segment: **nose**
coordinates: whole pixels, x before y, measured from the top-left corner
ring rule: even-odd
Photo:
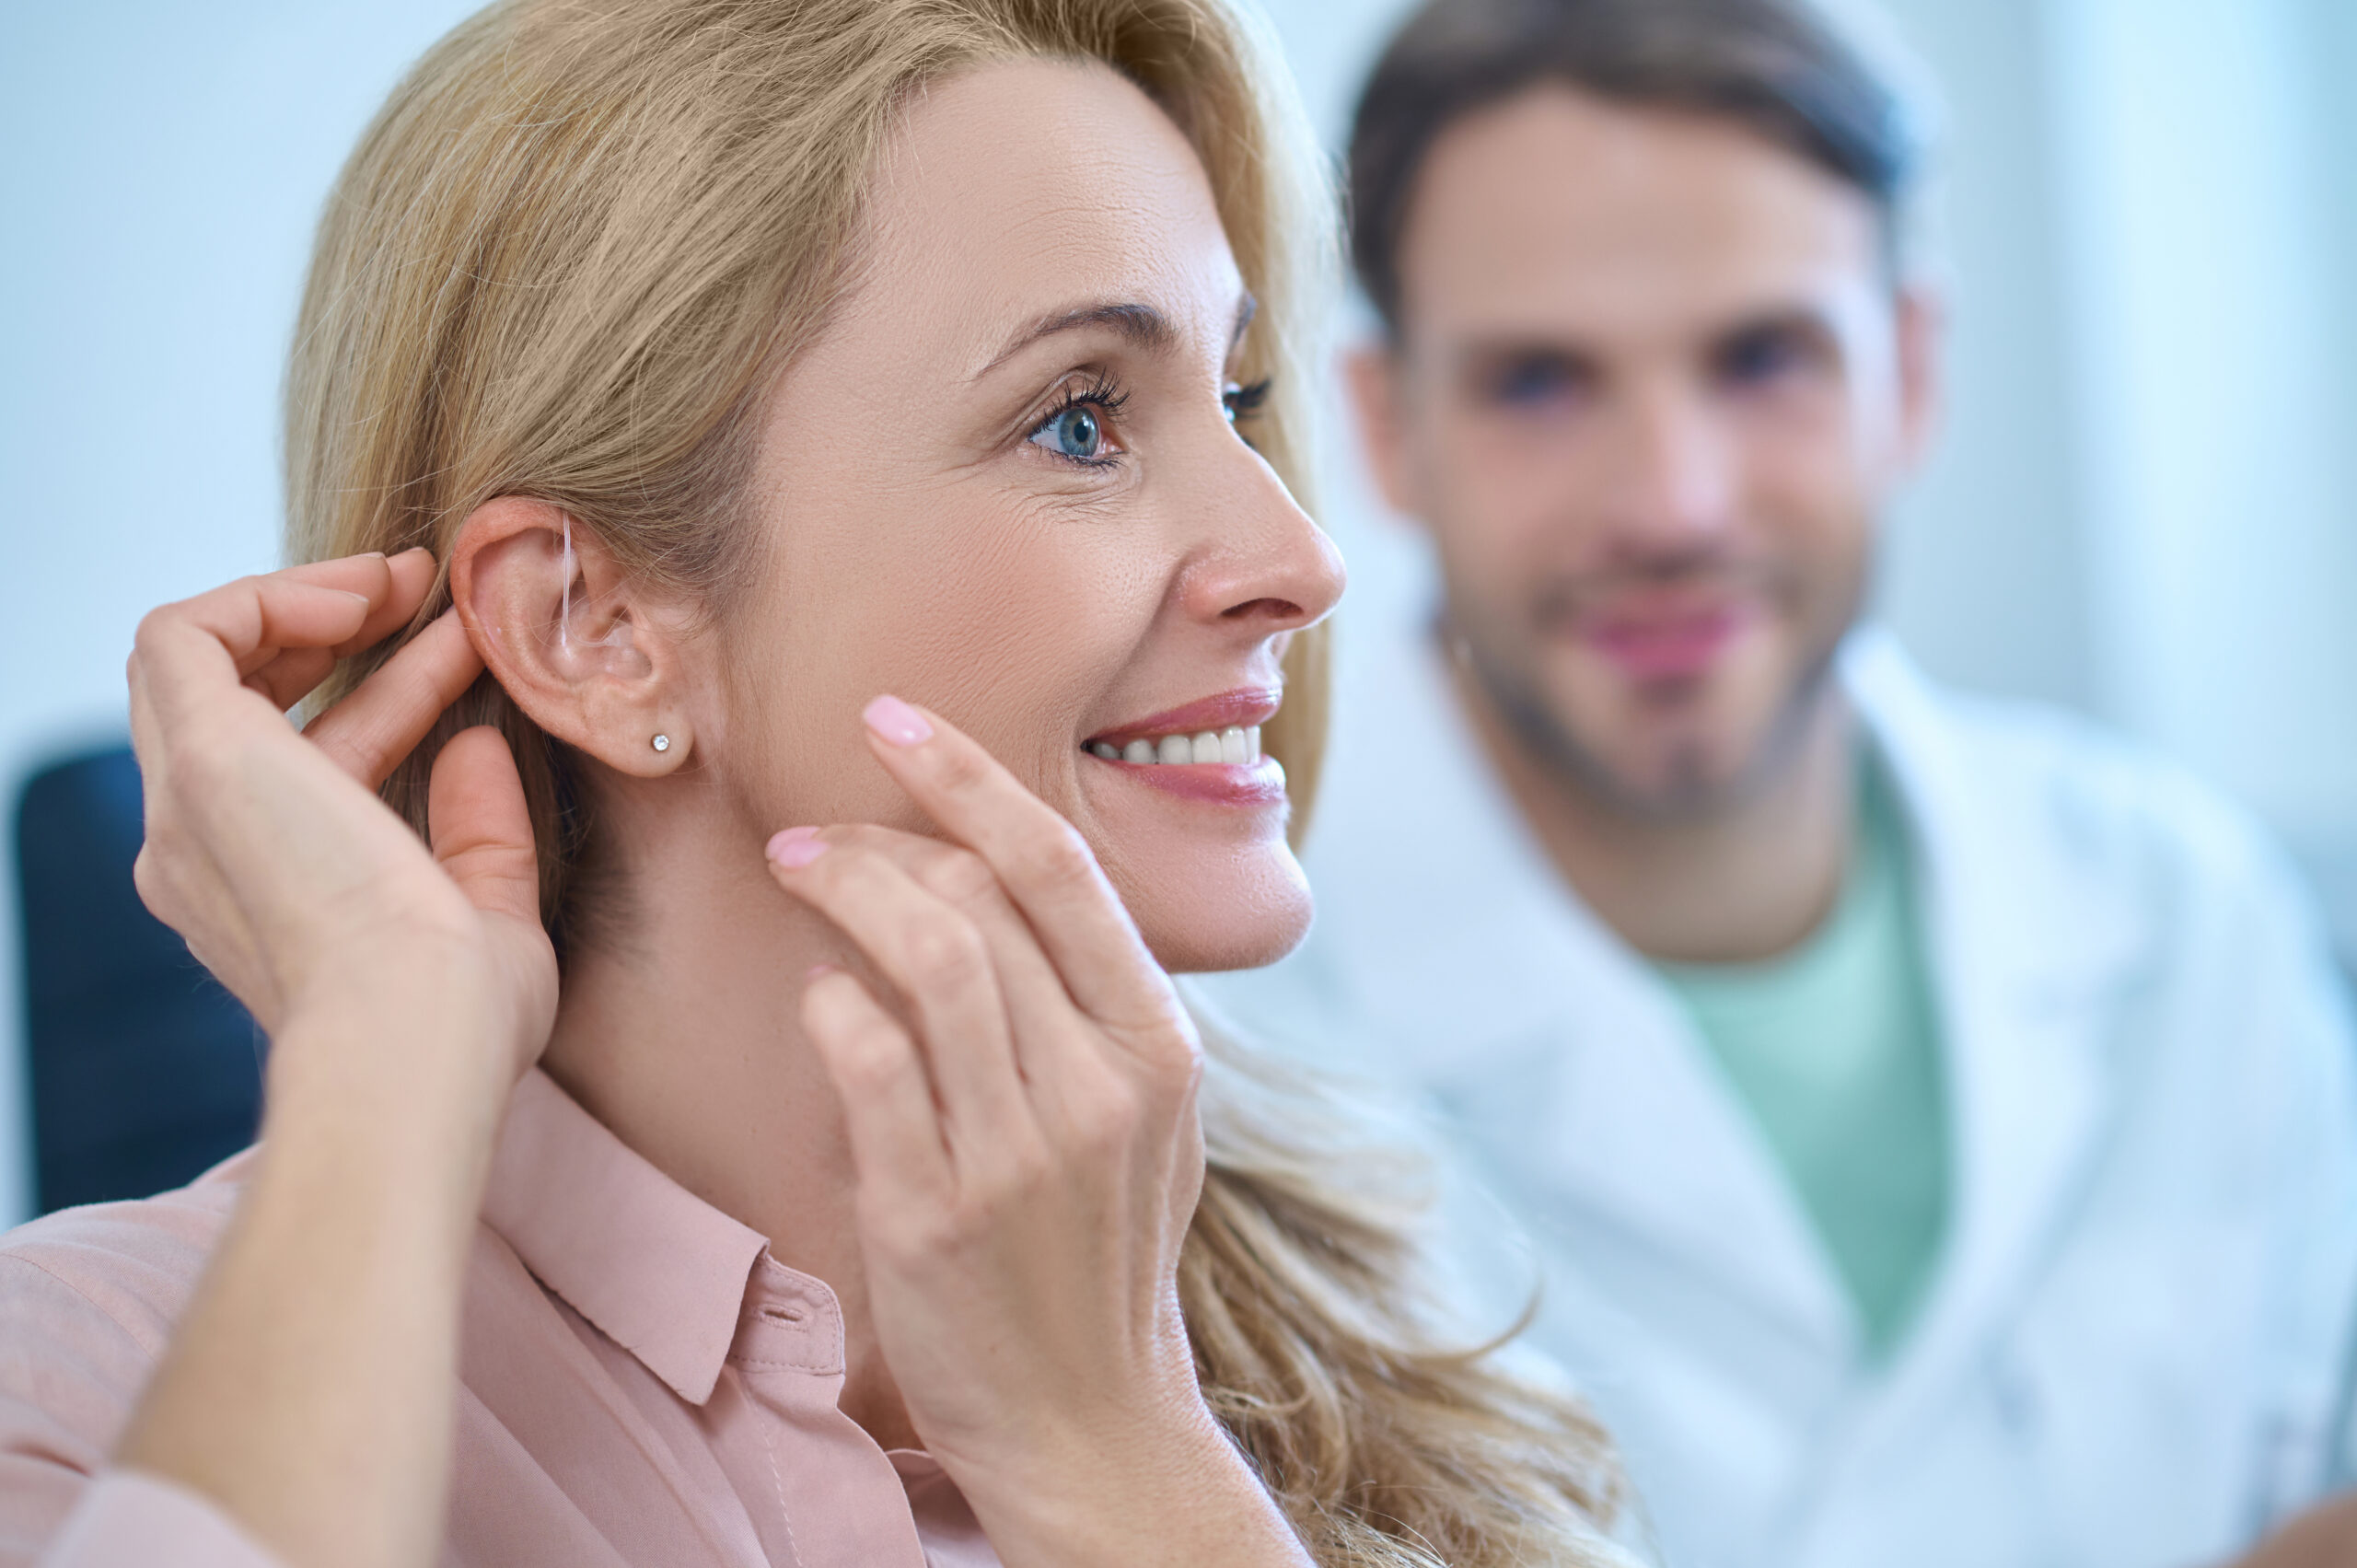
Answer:
[[[1601,489],[1617,548],[1640,556],[1682,555],[1706,551],[1721,542],[1734,520],[1737,490],[1735,445],[1701,389],[1666,379],[1631,389],[1621,412],[1620,427],[1604,446],[1612,455]]]
[[[1223,472],[1202,512],[1202,538],[1183,569],[1178,589],[1180,604],[1190,620],[1233,629],[1253,639],[1309,627],[1330,614],[1344,589],[1347,570],[1330,538],[1310,518],[1272,469],[1239,442],[1219,465]]]

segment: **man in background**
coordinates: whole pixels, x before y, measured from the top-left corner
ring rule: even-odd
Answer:
[[[1887,636],[1859,627],[1884,511],[1926,446],[1939,393],[1940,313],[1909,259],[1904,217],[1918,152],[1901,99],[1819,17],[1782,0],[1433,0],[1389,46],[1360,103],[1350,155],[1354,262],[1384,333],[1352,366],[1365,448],[1387,502],[1428,531],[1444,578],[1431,625],[1358,661],[1311,854],[1321,921],[1305,950],[1275,970],[1212,982],[1214,1000],[1262,1034],[1433,1095],[1487,1184],[1532,1236],[1544,1282],[1535,1339],[1573,1370],[1619,1436],[1674,1568],[2186,1565],[2226,1557],[2331,1481],[2357,1272],[2357,1133],[2349,1030],[2320,935],[2278,855],[2242,819],[2179,773],[2061,715],[1968,700],[1931,686]]]

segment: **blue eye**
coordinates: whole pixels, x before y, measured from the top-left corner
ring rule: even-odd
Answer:
[[[1086,461],[1099,459],[1104,446],[1104,433],[1097,412],[1086,404],[1075,404],[1058,412],[1031,435],[1030,440],[1069,458]]]

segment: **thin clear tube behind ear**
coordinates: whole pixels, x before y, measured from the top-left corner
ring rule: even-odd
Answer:
[[[569,512],[560,513],[563,520],[563,545],[561,560],[561,589],[560,649],[570,656],[571,586],[575,574],[575,561]]]
[[[569,512],[561,512],[562,545],[560,559],[560,610],[557,654],[570,667],[577,654],[585,655],[593,650],[632,650],[634,645],[633,631],[627,617],[616,617],[608,632],[602,636],[585,640],[578,649],[571,634],[575,602],[572,590],[579,567],[572,536],[572,521]]]

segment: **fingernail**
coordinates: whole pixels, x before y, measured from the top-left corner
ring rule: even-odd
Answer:
[[[765,854],[770,860],[784,868],[794,869],[808,865],[824,854],[828,846],[818,836],[818,828],[805,826],[781,830],[767,842]]]
[[[836,966],[823,962],[811,966],[806,972],[805,981],[807,986],[827,976],[838,972]]]
[[[934,732],[929,723],[914,709],[898,698],[888,694],[876,697],[865,709],[863,716],[867,726],[880,738],[896,746],[913,746],[930,738]]]

